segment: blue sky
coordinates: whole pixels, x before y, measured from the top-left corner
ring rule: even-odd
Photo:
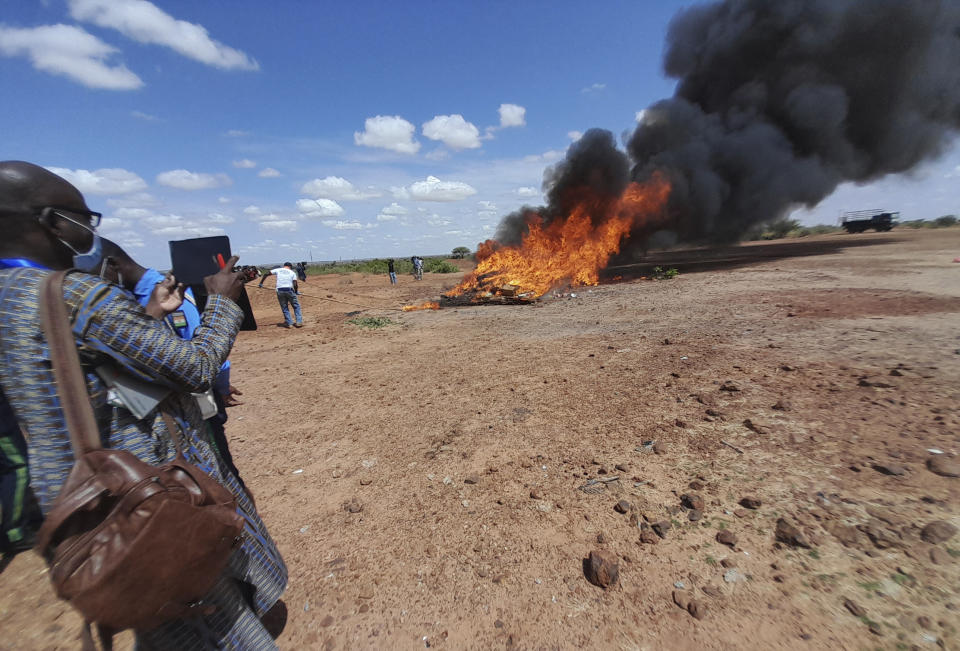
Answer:
[[[436,254],[491,237],[501,217],[524,204],[540,204],[542,174],[583,130],[598,126],[619,134],[633,129],[637,112],[674,90],[662,71],[661,56],[668,21],[683,2],[379,2],[327,3],[278,1],[0,0],[0,73],[5,94],[0,113],[4,125],[3,158],[33,161],[64,175],[83,191],[91,208],[105,213],[102,232],[122,244],[140,261],[159,267],[169,265],[166,240],[226,233],[245,262]],[[806,223],[833,223],[841,210],[881,207],[901,211],[903,218],[929,218],[960,211],[954,189],[960,177],[960,147],[904,178],[890,178],[864,187],[844,186],[814,210],[796,213]]]

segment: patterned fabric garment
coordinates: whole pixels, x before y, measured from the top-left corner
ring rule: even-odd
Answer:
[[[205,599],[222,607],[209,617],[176,620],[137,637],[141,646],[165,649],[230,649],[273,648],[258,618],[277,602],[287,583],[287,570],[280,555],[249,498],[232,475],[221,473],[213,450],[202,433],[203,419],[190,392],[204,391],[213,383],[239,329],[243,314],[234,302],[218,296],[211,296],[192,340],[183,340],[145,312],[128,293],[93,276],[74,271],[65,278],[64,295],[87,380],[87,386],[105,447],[126,449],[147,463],[159,464],[172,460],[177,452],[161,417],[155,413],[138,422],[128,410],[107,403],[107,388],[93,369],[111,360],[128,373],[172,388],[162,406],[172,413],[185,435],[185,457],[227,487],[237,500],[239,513],[246,519],[243,541],[232,557],[225,577]],[[31,483],[44,514],[50,509],[73,464],[74,459],[37,310],[39,285],[49,271],[29,268],[0,269],[0,383],[27,437]],[[246,604],[242,582],[251,586],[253,612]]]

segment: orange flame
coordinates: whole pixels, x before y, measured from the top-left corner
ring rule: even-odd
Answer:
[[[669,183],[657,174],[645,183],[630,183],[622,195],[612,201],[589,197],[578,202],[566,219],[556,219],[545,225],[540,215],[533,215],[528,221],[528,233],[524,235],[519,246],[504,246],[493,240],[480,243],[476,254],[477,268],[445,295],[452,297],[471,292],[495,292],[504,285],[518,286],[517,294],[531,298],[542,296],[552,288],[564,283],[574,286],[598,284],[600,271],[604,268],[612,255],[618,253],[622,239],[638,226],[653,225],[665,218],[664,207],[670,190]]]
[[[419,305],[406,305],[401,309],[405,312],[430,309],[431,310],[439,310],[440,306],[438,302],[428,301],[424,303]]]

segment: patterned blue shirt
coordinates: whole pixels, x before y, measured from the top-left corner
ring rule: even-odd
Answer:
[[[221,473],[213,450],[200,430],[204,421],[190,392],[204,391],[212,385],[239,331],[242,313],[235,303],[221,296],[211,296],[191,340],[183,340],[145,312],[128,293],[93,276],[74,271],[65,278],[64,295],[104,447],[128,450],[147,463],[160,464],[173,459],[177,451],[159,413],[138,422],[128,410],[107,403],[107,388],[93,369],[107,361],[118,365],[128,373],[174,389],[162,406],[173,414],[187,440],[184,456],[232,491],[245,522],[243,541],[231,558],[228,574],[253,586],[255,613],[261,615],[277,601],[286,586],[287,569],[254,506],[233,475]],[[0,269],[0,384],[27,438],[31,483],[43,511],[48,513],[74,463],[74,459],[37,310],[39,285],[49,271],[25,267]],[[242,649],[245,643],[235,624],[227,633],[208,623],[210,637],[221,648],[236,646],[226,637],[233,636]],[[178,639],[187,640],[179,619],[157,640]]]

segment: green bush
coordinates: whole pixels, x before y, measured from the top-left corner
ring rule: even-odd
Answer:
[[[945,215],[933,220],[937,227],[947,227],[952,226],[956,224],[958,220],[955,215]]]
[[[451,273],[458,272],[459,268],[455,265],[442,258],[429,258],[424,260],[424,271],[432,273]]]

